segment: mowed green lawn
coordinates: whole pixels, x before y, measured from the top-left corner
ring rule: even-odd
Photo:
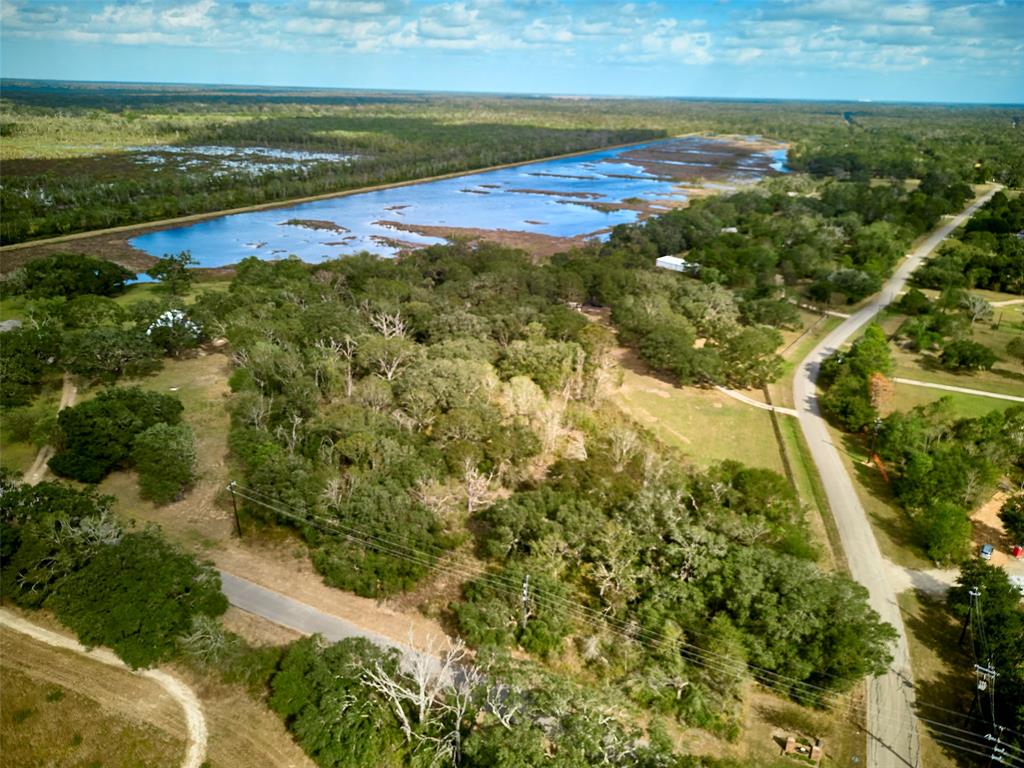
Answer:
[[[917,406],[930,404],[945,397],[949,399],[952,412],[957,418],[978,418],[996,410],[1002,411],[1012,406],[1022,404],[1012,401],[950,392],[896,383],[890,409],[895,411],[906,412]]]
[[[622,409],[666,443],[678,448],[697,465],[706,466],[730,458],[751,466],[766,468],[783,474],[784,468],[769,412],[734,400],[714,390],[703,390],[691,387],[677,387],[652,376],[643,375],[624,367],[622,385],[615,394],[615,399]]]

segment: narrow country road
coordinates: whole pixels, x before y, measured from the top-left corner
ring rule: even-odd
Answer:
[[[31,485],[39,484],[45,476],[48,469],[48,462],[54,452],[52,445],[46,445],[40,449],[32,464],[25,474],[23,479],[26,484]],[[77,396],[77,389],[70,374],[64,373],[62,392],[58,411],[74,406]]]
[[[821,477],[853,578],[868,589],[870,604],[884,620],[899,631],[893,661],[887,674],[868,680],[867,718],[868,740],[867,768],[917,768],[921,765],[917,722],[914,712],[914,686],[905,630],[897,601],[898,591],[886,576],[888,569],[879,549],[866,514],[821,414],[816,393],[816,385],[820,363],[847,341],[877,313],[897,297],[911,274],[942,240],[963,223],[1001,187],[996,186],[978,198],[960,214],[941,225],[910,253],[872,301],[852,315],[823,339],[801,363],[794,380],[794,400],[803,433]]]
[[[188,734],[188,742],[185,756],[181,764],[181,768],[201,768],[205,760],[208,736],[205,717],[199,700],[192,689],[170,674],[155,669],[133,670],[111,651],[104,648],[87,649],[75,640],[34,624],[7,610],[0,609],[0,624],[50,646],[69,650],[109,666],[130,671],[134,674],[154,680],[167,691],[169,695],[179,703],[184,712]]]
[[[394,648],[405,654],[419,654],[424,652],[402,643],[398,643],[383,635],[366,630],[349,621],[321,611],[307,604],[225,571],[220,570],[221,588],[231,605],[307,635],[318,634],[333,642],[353,637],[361,637],[383,648]]]

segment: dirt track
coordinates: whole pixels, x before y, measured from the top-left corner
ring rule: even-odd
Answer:
[[[169,695],[179,703],[184,713],[188,737],[188,744],[185,756],[181,764],[182,768],[200,768],[206,758],[207,736],[206,722],[200,702],[192,690],[170,674],[157,670],[132,670],[119,658],[107,649],[100,648],[89,650],[73,639],[36,625],[6,610],[0,609],[0,625],[30,637],[42,643],[58,648],[70,650],[106,665],[131,672],[140,677],[151,679],[166,690]]]
[[[42,481],[48,470],[48,461],[54,454],[53,446],[47,445],[40,449],[30,468],[26,472],[23,479],[26,484],[34,485]],[[63,383],[61,399],[58,407],[58,411],[74,406],[77,396],[77,389],[70,374],[65,373]]]

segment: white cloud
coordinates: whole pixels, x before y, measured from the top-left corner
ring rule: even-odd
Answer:
[[[536,19],[524,29],[522,34],[524,39],[529,42],[542,43],[547,42],[568,43],[574,41],[574,36],[573,32],[561,25],[549,24],[539,19]]]
[[[1020,31],[1024,26],[1024,3],[965,0],[769,0],[716,6],[677,2],[635,2],[622,5],[603,0],[229,0],[0,0],[3,36],[128,45],[174,45],[226,50],[289,49],[398,55],[416,48],[488,55],[521,50],[594,61],[645,64],[676,68],[722,62],[741,67],[780,67],[796,72],[825,67],[856,69],[977,68],[980,75],[1021,71],[1024,52]]]
[[[745,48],[738,51],[733,59],[739,64],[744,64],[760,57],[763,53],[762,49],[754,47],[750,48]]]
[[[208,28],[213,25],[213,20],[208,15],[209,11],[215,7],[215,0],[200,0],[194,4],[171,8],[161,14],[160,21],[163,26],[173,29],[202,28]]]

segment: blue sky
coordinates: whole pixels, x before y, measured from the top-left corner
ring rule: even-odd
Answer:
[[[6,77],[571,94],[891,100],[1024,103],[1024,0],[967,3],[956,0],[677,0],[673,2],[610,3],[593,0],[255,0],[0,0],[0,73]]]

